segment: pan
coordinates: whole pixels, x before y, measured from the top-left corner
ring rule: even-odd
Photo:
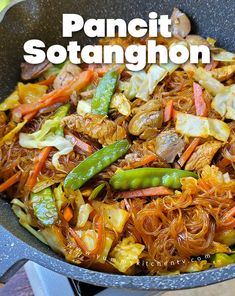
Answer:
[[[0,100],[4,99],[14,88],[19,78],[20,63],[23,59],[23,44],[30,39],[41,39],[49,46],[55,44],[66,45],[69,40],[62,37],[61,26],[63,13],[79,13],[85,20],[89,18],[122,18],[127,21],[136,17],[147,19],[149,12],[154,11],[160,14],[171,14],[173,8],[177,7],[188,15],[192,21],[193,32],[202,36],[211,36],[219,41],[219,45],[231,51],[235,50],[234,25],[235,5],[233,0],[167,0],[163,1],[153,0],[146,1],[140,0],[127,0],[123,1],[107,0],[65,0],[29,0],[18,3],[7,12],[0,26]],[[28,260],[33,261],[45,267],[71,278],[96,285],[108,287],[114,287],[145,290],[155,290],[159,291],[192,288],[217,283],[235,277],[235,264],[222,268],[206,270],[202,272],[172,276],[130,276],[104,273],[82,268],[66,262],[63,258],[56,254],[31,235],[23,228],[19,224],[6,199],[0,199],[0,272],[1,282],[6,282],[8,278]],[[94,42],[81,33],[75,33],[72,39],[83,45]]]

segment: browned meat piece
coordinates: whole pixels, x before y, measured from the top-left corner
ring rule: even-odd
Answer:
[[[162,111],[151,111],[147,112],[140,112],[138,113],[130,120],[128,128],[130,133],[134,135],[138,136],[145,132],[146,129],[161,128],[163,120],[163,115]]]
[[[156,154],[166,161],[168,163],[173,163],[175,159],[176,156],[183,151],[185,144],[184,140],[172,129],[170,130],[164,131],[159,134],[156,139],[155,150]]]
[[[60,72],[57,76],[55,80],[53,85],[54,89],[57,89],[66,85],[67,84],[74,78],[80,74],[81,70],[77,65],[72,64],[68,63],[69,64],[65,64],[63,68],[62,68]]]
[[[172,24],[172,29],[171,27],[172,33],[173,35],[179,37],[185,37],[190,33],[191,29],[191,25],[190,21],[186,15],[177,8],[174,8],[173,12],[171,16]]]
[[[185,167],[186,170],[200,170],[207,165],[209,165],[211,162],[215,154],[220,148],[222,144],[221,142],[217,141],[208,141],[201,145],[197,147],[197,148],[188,161]]]
[[[26,81],[38,78],[42,73],[49,69],[52,65],[48,60],[43,61],[45,62],[36,65],[27,63],[22,63],[21,66],[21,78]]]
[[[83,116],[76,114],[69,116],[65,117],[62,121],[62,125],[67,127],[79,133],[82,133],[96,140],[103,145],[108,145],[118,140],[126,138],[126,131],[123,127],[118,125],[114,122],[108,119],[104,116],[92,114],[87,114]]]

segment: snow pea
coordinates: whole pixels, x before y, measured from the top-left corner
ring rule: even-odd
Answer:
[[[54,116],[55,121],[56,120],[60,120],[59,121],[64,118],[68,113],[70,108],[70,104],[68,103],[58,108]],[[59,122],[59,126],[56,128],[55,133],[57,135],[59,135],[64,136],[64,132],[63,127],[60,126],[60,122]]]
[[[110,183],[113,188],[117,190],[123,190],[143,188],[162,186],[171,187],[169,188],[177,189],[181,187],[180,179],[186,177],[191,177],[198,178],[197,174],[189,171],[175,169],[169,168],[137,168],[139,169],[134,169],[123,171],[117,173],[110,179]]]
[[[130,147],[130,146],[127,140],[120,140],[94,153],[88,157],[72,170],[67,176],[64,181],[64,187],[69,188],[75,190],[79,188],[91,178],[100,172],[126,153]]]
[[[119,74],[118,72],[114,70],[109,70],[103,77],[100,81],[96,89],[96,91],[93,97],[91,107],[91,111],[93,114],[106,115],[108,114],[110,102],[116,86],[118,80]]]
[[[52,191],[50,187],[48,187],[37,193],[31,193],[30,195],[30,199],[34,213],[38,220],[44,225],[50,225],[54,223],[58,218],[58,213],[54,197],[52,193]]]

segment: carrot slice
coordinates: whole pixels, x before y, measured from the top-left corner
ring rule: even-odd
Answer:
[[[200,85],[194,82],[193,84],[194,96],[196,111],[196,115],[201,116],[207,116],[208,114],[208,112],[206,104],[203,98],[203,96],[202,89]]]
[[[21,172],[18,172],[15,174],[3,183],[0,186],[0,193],[6,190],[19,181],[21,176]]]
[[[98,230],[97,228],[98,236],[96,246],[91,252],[90,250],[90,256],[92,256],[99,255],[103,248],[104,244],[105,235],[105,231],[103,223],[103,219],[102,216],[98,216]]]
[[[117,196],[120,198],[125,198],[142,197],[151,196],[164,195],[168,195],[173,194],[173,191],[170,189],[166,187],[162,186],[157,186],[159,187],[153,187],[142,189],[133,190],[127,191],[119,192]]]
[[[67,206],[64,210],[63,212],[63,216],[66,221],[69,222],[73,217],[73,212],[71,208],[72,207]]]
[[[32,112],[38,111],[43,108],[54,104],[58,102],[66,102],[69,98],[69,97],[74,90],[79,91],[88,85],[91,80],[93,76],[93,72],[89,70],[81,73],[75,78],[67,85],[63,87],[46,94],[37,102],[26,104],[22,104],[14,109],[13,112],[17,114],[22,116]]]
[[[39,155],[39,156],[35,163],[33,172],[31,172],[30,176],[29,176],[25,186],[26,186],[27,190],[31,191],[32,189],[35,185],[37,181],[38,176],[42,169],[45,164],[46,161],[52,148],[53,147],[45,147],[41,152]]]
[[[190,157],[196,148],[199,144],[200,142],[200,138],[195,138],[190,144],[184,152],[178,161],[179,164],[182,168],[186,162]]]
[[[55,75],[51,75],[51,76],[48,77],[50,78],[37,82],[37,84],[42,85],[48,86],[52,84],[54,81],[56,77]]]
[[[152,154],[148,155],[145,155],[140,161],[136,161],[132,163],[129,165],[123,167],[123,169],[129,169],[141,167],[152,162],[157,159],[157,156]]]
[[[172,117],[173,113],[173,100],[169,100],[166,105],[164,113],[164,122],[168,122]]]
[[[205,70],[210,71],[215,68],[216,68],[219,62],[217,61],[212,60],[211,63],[207,64],[205,68]]]

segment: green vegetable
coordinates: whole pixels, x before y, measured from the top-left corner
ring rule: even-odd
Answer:
[[[55,168],[60,171],[64,171],[63,167],[59,164],[59,158],[61,155],[65,155],[69,153],[73,150],[73,144],[69,140],[64,138],[63,128],[60,125],[61,119],[65,117],[69,110],[71,104],[66,104],[60,107],[59,107],[53,117],[45,121],[40,130],[31,134],[24,133],[20,133],[19,138],[19,143],[22,147],[34,149],[32,148],[42,149],[48,146],[52,146],[58,149],[59,151],[53,155],[52,159],[52,163]]]
[[[60,125],[60,123],[61,119],[62,119],[67,115],[70,108],[70,104],[68,103],[64,105],[60,107],[59,107],[55,114],[53,118],[58,121],[58,126],[56,127],[55,134],[58,135],[64,136],[63,126],[62,128]]]
[[[35,230],[32,226],[33,226],[32,219],[30,214],[26,212],[26,208],[24,204],[20,201],[16,199],[15,199],[10,202],[14,205],[12,205],[12,209],[14,213],[19,219],[19,223],[33,235],[42,242],[46,244],[48,244],[47,243],[44,238],[39,231]]]
[[[235,54],[224,50],[222,50],[222,51],[216,54],[213,54],[213,60],[217,61],[228,62],[234,62],[235,60]]]
[[[212,73],[207,71],[204,69],[200,67],[198,68],[197,68],[194,74],[194,76],[195,80],[199,82],[199,84],[205,88],[208,92],[214,96],[219,93],[224,89],[224,85],[220,82],[214,78],[212,77]]]
[[[67,205],[68,201],[63,190],[62,183],[60,183],[58,187],[54,188],[54,191],[53,191],[55,199],[56,204],[59,211],[64,207]]]
[[[52,225],[58,218],[58,214],[56,205],[52,191],[50,187],[47,188],[37,193],[31,193],[30,198],[32,205],[32,207],[36,216],[41,223],[45,225]]]
[[[0,12],[7,6],[11,3],[11,0],[2,0],[0,4]]]
[[[223,253],[218,253],[214,255],[213,255],[212,259],[212,263],[215,267],[219,268],[220,267],[226,266],[235,262],[234,257],[231,256],[227,254]]]
[[[168,168],[140,168],[136,169],[128,170],[117,173],[110,179],[110,183],[113,188],[117,190],[123,190],[143,188],[154,187],[162,185],[171,188],[176,189],[181,187],[180,179],[186,177],[191,177],[198,178],[197,174],[188,171]]]
[[[91,193],[89,197],[89,200],[91,200],[95,199],[105,186],[105,183],[102,183],[95,188],[94,189]]]
[[[125,154],[128,150],[130,146],[127,140],[121,140],[101,149],[90,156],[83,161],[68,174],[64,181],[64,187],[69,188],[75,190],[79,188],[91,178],[95,175],[114,162],[119,158]]]
[[[232,230],[227,230],[216,234],[216,241],[220,242],[221,243],[226,244],[228,246],[235,245],[235,229],[230,229]]]
[[[110,102],[113,94],[115,90],[119,75],[116,70],[110,70],[110,71],[106,73],[102,79],[100,81],[96,89],[96,91],[92,100],[92,107],[91,112],[94,114],[106,115],[108,114]]]
[[[171,62],[167,63],[169,64],[161,64],[160,66],[155,64],[150,67],[147,73],[146,72],[142,70],[142,71],[132,73],[132,77],[130,78],[129,82],[125,82],[121,83],[121,87],[124,91],[124,95],[129,99],[133,99],[135,97],[139,98],[145,101],[148,101],[149,97],[153,92],[159,82],[164,79],[167,74],[170,74],[174,72],[179,66],[179,65],[174,64]]]

